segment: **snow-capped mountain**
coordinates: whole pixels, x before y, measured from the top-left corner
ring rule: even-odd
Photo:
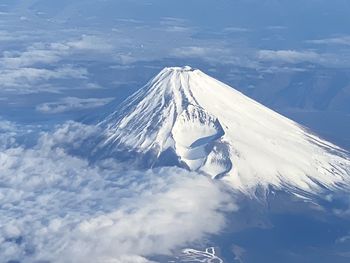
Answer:
[[[220,178],[236,188],[248,192],[259,186],[265,187],[272,186],[277,188],[286,187],[309,192],[317,191],[322,186],[332,190],[348,184],[350,173],[350,160],[347,153],[338,147],[319,138],[294,122],[269,109],[230,87],[198,70],[187,67],[165,68],[145,86],[117,107],[110,106],[99,118],[97,125],[103,130],[97,152],[105,156],[113,156],[123,158],[137,159],[146,167],[175,165],[206,174],[214,178]]]

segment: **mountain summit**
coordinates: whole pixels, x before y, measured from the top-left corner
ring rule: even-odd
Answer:
[[[104,156],[116,156],[122,158],[137,159],[144,167],[165,166],[179,166],[193,171],[197,171],[215,178],[221,178],[242,191],[250,191],[259,186],[265,187],[272,186],[279,188],[286,187],[304,191],[316,190],[322,188],[335,189],[347,183],[350,175],[350,161],[346,152],[334,145],[317,137],[296,123],[267,108],[225,84],[196,69],[187,66],[166,68],[141,89],[115,108],[104,112],[97,124],[103,131],[98,151]]]

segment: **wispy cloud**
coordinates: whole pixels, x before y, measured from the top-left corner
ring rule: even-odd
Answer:
[[[190,58],[194,58],[202,60],[211,63],[215,64],[228,65],[236,65],[245,67],[250,68],[255,68],[258,66],[255,60],[247,54],[242,54],[248,52],[245,50],[241,50],[238,48],[232,48],[224,46],[219,47],[215,46],[205,45],[207,46],[189,46],[179,47],[174,49],[170,52],[170,56],[178,58],[182,58],[185,59]],[[238,56],[237,53],[242,53]]]
[[[269,26],[265,28],[268,30],[285,30],[288,28],[286,26],[272,25],[274,26]]]
[[[113,46],[107,41],[106,40],[99,37],[88,35],[83,35],[80,39],[66,42],[65,44],[68,48],[78,50],[88,50],[98,52],[107,52],[112,50]]]
[[[1,66],[5,68],[13,68],[26,67],[40,63],[41,64],[45,64],[57,62],[61,59],[62,54],[64,50],[57,49],[53,49],[49,46],[45,46],[44,44],[36,44],[36,45],[29,47],[26,51],[22,52],[3,52],[3,56],[0,60]]]
[[[82,99],[84,98],[71,97],[67,97],[55,102],[50,102],[41,104],[36,107],[36,110],[41,112],[50,114],[68,112],[68,111],[81,110],[95,108],[100,107],[105,105],[113,100],[113,98],[88,98]]]
[[[270,61],[291,63],[312,62],[320,62],[322,58],[319,54],[313,51],[306,51],[286,50],[260,50],[258,53],[258,59],[262,61]]]
[[[227,27],[223,30],[226,32],[238,33],[242,33],[249,32],[252,30],[247,28],[241,27]]]
[[[47,64],[57,62],[63,59],[68,56],[70,56],[77,52],[85,51],[101,52],[103,53],[111,50],[112,46],[102,39],[94,36],[83,35],[80,39],[69,41],[64,42],[46,43],[36,43],[31,46],[22,52],[16,51],[6,51],[0,59],[0,64],[2,67],[9,68],[28,67],[37,64]]]
[[[53,69],[33,68],[28,67],[12,69],[8,69],[0,70],[0,90],[3,92],[31,93],[35,93],[39,91],[57,92],[57,89],[53,88],[50,90],[47,85],[40,85],[41,82],[45,82],[52,79],[87,79],[87,73],[86,69],[82,68],[76,68],[72,66],[65,66],[57,68]]]
[[[174,17],[162,17],[161,20],[161,24],[170,25],[184,25],[188,23],[188,20],[182,18]]]
[[[328,38],[312,40],[306,41],[309,43],[315,44],[334,45],[341,45],[350,46],[350,36],[339,36],[341,37]]]
[[[188,32],[192,30],[192,28],[188,27],[187,24],[188,21],[183,19],[176,18],[170,17],[163,17],[160,22],[161,26],[163,26],[165,31],[175,33],[179,33]]]
[[[0,42],[3,41],[12,41],[16,39],[17,38],[8,32],[6,31],[0,31]]]
[[[174,56],[179,57],[206,57],[211,53],[215,51],[215,49],[213,49],[206,47],[192,46],[189,46],[185,47],[175,48],[172,53]]]
[[[190,31],[190,28],[185,27],[181,26],[167,26],[165,29],[165,31],[170,32],[178,32],[180,33]]]
[[[112,46],[102,39],[94,36],[83,35],[82,37],[74,40],[49,43],[35,43],[23,51],[5,51],[0,59],[0,92],[34,93],[42,91],[57,92],[57,88],[50,87],[49,80],[58,79],[70,79],[75,80],[88,78],[88,72],[85,68],[72,66],[61,61],[71,57],[88,53],[90,55],[97,52],[102,53],[111,52]]]

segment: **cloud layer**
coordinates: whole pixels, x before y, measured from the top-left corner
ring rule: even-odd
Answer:
[[[71,122],[60,127],[53,133],[43,133],[34,147],[27,148],[22,145],[7,146],[0,153],[0,165],[2,169],[2,175],[0,179],[0,201],[1,205],[0,222],[0,253],[5,261],[12,260],[21,260],[27,262],[38,260],[46,260],[50,262],[148,262],[145,257],[156,254],[169,254],[174,249],[203,238],[207,235],[218,233],[225,225],[224,212],[236,209],[230,197],[218,184],[203,176],[173,168],[145,171],[131,171],[124,165],[108,161],[92,166],[85,160],[68,154],[65,150],[70,141],[76,141],[74,147],[79,147],[86,137],[98,131],[91,127]],[[16,130],[16,126],[12,123],[1,121],[2,131]]]

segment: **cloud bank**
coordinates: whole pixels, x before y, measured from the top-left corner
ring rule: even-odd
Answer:
[[[5,261],[15,260],[27,262],[149,262],[146,257],[157,254],[169,254],[174,249],[219,232],[225,225],[224,213],[236,209],[229,195],[223,189],[221,185],[203,176],[174,168],[144,171],[131,171],[125,165],[107,161],[92,166],[86,160],[68,154],[66,150],[70,141],[76,143],[72,147],[80,147],[85,138],[97,131],[93,127],[71,122],[57,128],[55,132],[41,134],[37,143],[32,147],[27,147],[13,143],[0,151],[0,165],[2,169],[0,180],[0,253]],[[17,125],[2,121],[2,131],[15,130]]]

